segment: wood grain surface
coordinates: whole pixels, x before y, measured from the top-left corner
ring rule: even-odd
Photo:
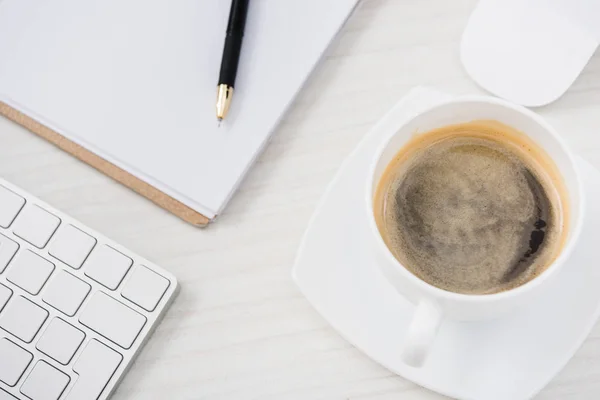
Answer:
[[[390,373],[344,341],[309,305],[291,281],[290,271],[299,242],[318,200],[339,166],[367,131],[402,95],[415,85],[427,85],[456,94],[482,93],[464,72],[458,57],[459,38],[476,0],[365,0],[349,21],[287,115],[273,139],[228,208],[215,224],[200,231],[12,122],[0,118],[0,175],[174,273],[183,285],[180,296],[114,396],[115,400],[193,399],[220,400],[240,399],[437,400],[441,397]],[[577,152],[600,168],[600,55],[596,55],[566,95],[552,104],[538,110],[562,133]],[[600,399],[600,327],[596,327],[581,349],[537,399]]]

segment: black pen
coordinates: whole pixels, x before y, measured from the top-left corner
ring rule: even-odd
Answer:
[[[226,117],[232,98],[240,55],[249,1],[250,0],[232,0],[226,34],[218,83],[216,110],[217,118],[220,123]]]

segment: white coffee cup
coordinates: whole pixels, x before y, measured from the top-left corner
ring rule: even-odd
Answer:
[[[444,318],[459,320],[475,320],[495,318],[526,306],[555,282],[558,271],[563,267],[579,237],[584,213],[584,201],[581,179],[572,154],[564,142],[551,126],[535,113],[527,109],[496,98],[483,96],[469,96],[454,99],[435,106],[419,114],[388,134],[375,156],[368,177],[366,191],[366,207],[371,233],[371,242],[377,264],[390,283],[404,296],[415,305],[414,316],[405,336],[401,355],[406,364],[417,367],[422,366],[433,344],[439,327]],[[403,146],[416,134],[445,126],[476,120],[495,120],[512,127],[528,136],[549,155],[556,165],[564,181],[568,198],[565,212],[570,216],[566,241],[558,257],[544,272],[530,281],[516,288],[498,293],[483,295],[472,295],[456,293],[437,288],[414,275],[397,260],[389,249],[381,236],[375,220],[373,202],[376,189],[384,170]]]

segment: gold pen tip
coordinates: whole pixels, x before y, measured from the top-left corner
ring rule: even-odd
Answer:
[[[219,120],[224,119],[228,112],[229,107],[232,99],[233,87],[223,84],[218,85],[216,108],[216,115]]]

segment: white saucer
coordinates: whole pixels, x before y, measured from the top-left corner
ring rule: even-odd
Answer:
[[[399,358],[400,344],[413,312],[413,306],[392,288],[375,266],[363,238],[368,231],[362,207],[363,191],[368,165],[381,138],[368,135],[348,158],[329,187],[312,218],[298,253],[293,273],[294,279],[303,293],[321,315],[347,340],[374,360],[403,377],[439,393],[459,399],[512,400],[529,399],[539,392],[564,366],[586,338],[600,314],[600,271],[597,267],[597,257],[589,250],[595,248],[596,227],[600,225],[600,209],[589,207],[580,242],[567,266],[561,271],[560,284],[537,302],[505,319],[483,322],[444,322],[425,367],[417,369],[406,366]],[[449,96],[427,89],[414,89],[384,118],[410,118],[420,110]],[[578,162],[586,187],[586,202],[591,205],[600,203],[600,172],[580,158]]]

